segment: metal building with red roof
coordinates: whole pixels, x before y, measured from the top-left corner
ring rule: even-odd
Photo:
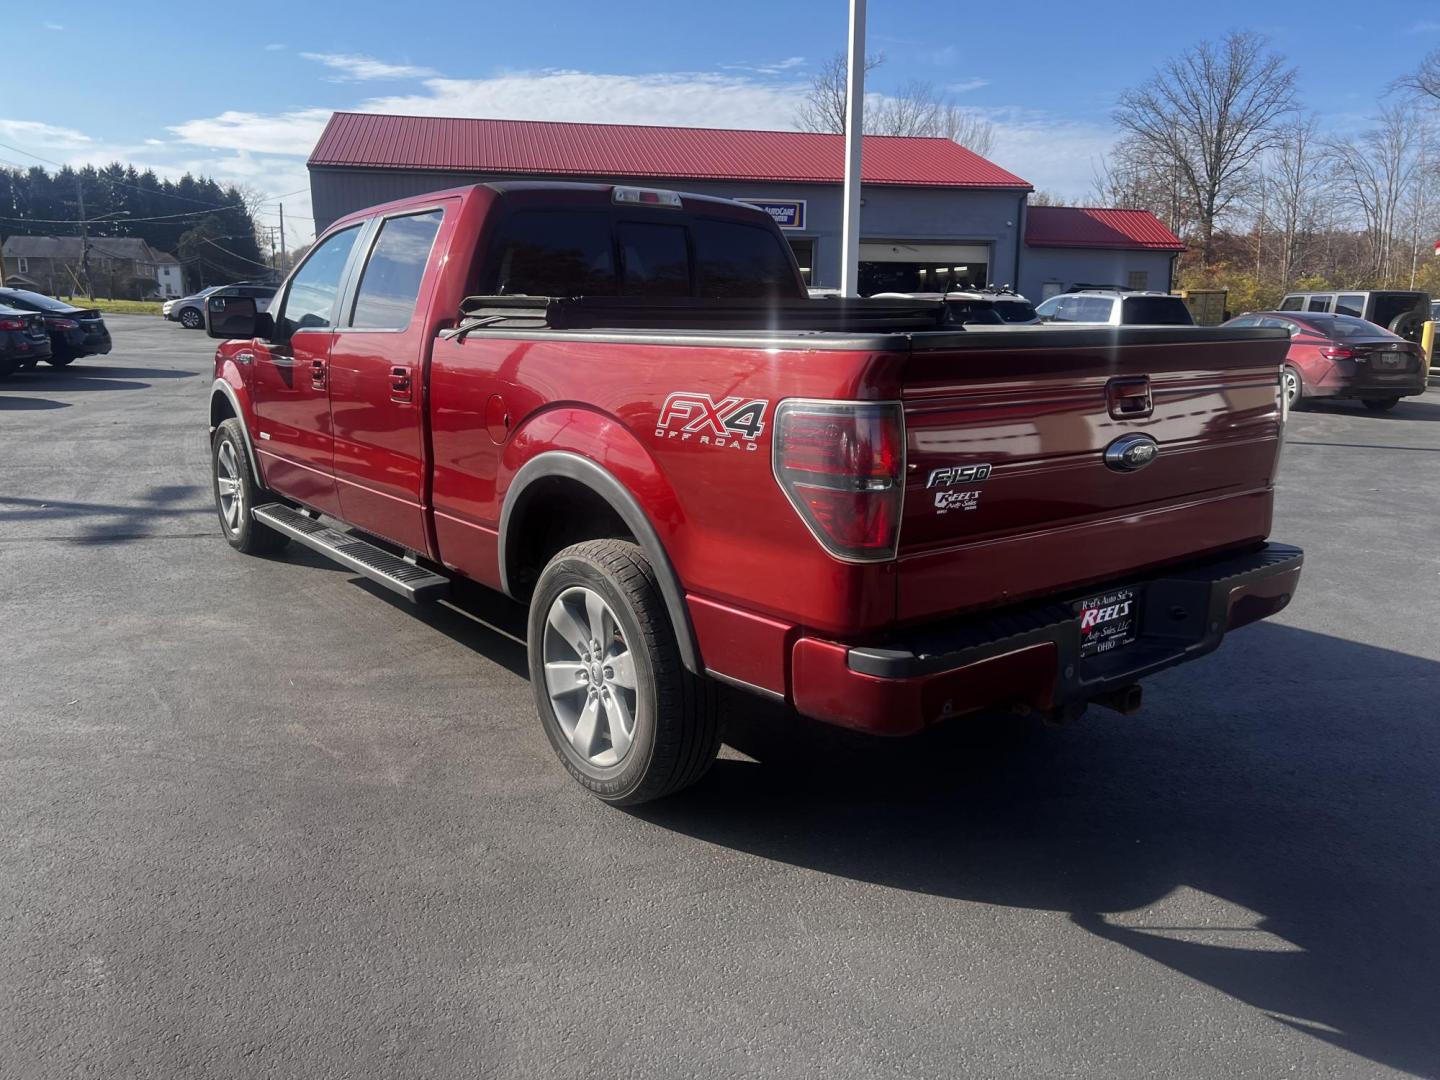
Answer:
[[[332,116],[308,160],[317,233],[340,216],[362,207],[432,190],[493,179],[548,179],[649,185],[746,200],[767,209],[785,232],[813,286],[836,286],[839,278],[843,136],[808,132],[695,128],[337,112]],[[1012,283],[1020,279],[1030,182],[948,139],[866,135],[863,148],[862,291],[909,291],[990,283]]]

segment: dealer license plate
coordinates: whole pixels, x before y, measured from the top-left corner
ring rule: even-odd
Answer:
[[[1130,588],[1120,588],[1076,602],[1075,609],[1080,621],[1081,658],[1086,658],[1110,652],[1134,641],[1137,635],[1139,598],[1137,590]]]

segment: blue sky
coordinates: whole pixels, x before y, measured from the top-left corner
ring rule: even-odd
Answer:
[[[729,127],[789,128],[811,70],[845,43],[844,0],[545,2],[292,3],[219,8],[190,5],[155,7],[79,2],[49,16],[28,5],[10,13],[0,112],[0,164],[126,160],[171,175],[190,168],[278,196],[306,187],[304,159],[331,109]],[[1079,202],[1115,133],[1109,115],[1119,91],[1144,79],[1160,61],[1203,37],[1234,28],[1261,30],[1299,70],[1300,97],[1333,130],[1360,129],[1391,81],[1440,44],[1440,2],[1230,2],[1121,8],[1041,1],[1022,6],[870,0],[870,47],[887,58],[866,89],[883,94],[909,79],[922,79],[997,124],[996,161],[1041,187]],[[288,219],[309,221],[304,192],[285,198]],[[105,64],[73,63],[100,41]]]

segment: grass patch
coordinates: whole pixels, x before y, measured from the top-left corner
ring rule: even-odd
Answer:
[[[60,296],[56,298],[80,308],[94,308],[104,313],[117,314],[127,314],[160,315],[162,304],[158,301],[138,301],[118,299],[99,299],[89,300],[83,296],[73,297]]]

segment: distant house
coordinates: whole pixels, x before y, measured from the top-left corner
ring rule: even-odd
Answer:
[[[177,297],[184,292],[180,262],[174,255],[156,250],[139,238],[96,237],[89,240],[89,276],[92,290],[100,296],[141,299],[148,296]],[[4,280],[7,285],[28,287],[51,295],[77,292],[82,282],[82,243],[80,237],[10,236],[0,249]]]

